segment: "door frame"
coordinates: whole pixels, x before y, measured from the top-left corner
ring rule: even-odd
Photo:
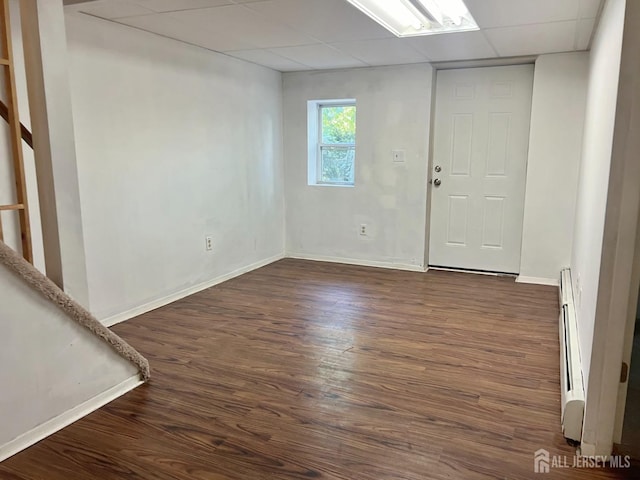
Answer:
[[[640,45],[640,31],[636,27],[640,19],[640,2],[627,2],[626,6],[620,71],[606,210],[592,353],[585,412],[581,453],[585,455],[610,455],[617,433],[623,433],[616,420],[624,418],[624,412],[620,410],[626,400],[620,399],[620,372],[623,355],[628,336],[630,317],[634,317],[637,306],[632,300],[637,299],[640,283],[640,185],[637,181],[640,176],[640,161],[637,154],[640,148],[640,97],[636,94],[640,88],[640,65],[637,61],[637,50]]]
[[[627,306],[627,313],[626,326],[624,330],[624,342],[622,356],[622,361],[631,367],[636,320],[638,310],[638,299],[640,291],[640,208],[638,213],[635,249],[633,256],[631,279],[629,287],[630,291]],[[627,373],[627,381],[619,384],[613,438],[613,444],[621,444],[624,432],[624,421],[626,409],[627,394],[629,383],[629,373]]]
[[[425,271],[429,270],[430,260],[429,255],[430,247],[431,217],[433,193],[434,138],[436,118],[436,103],[437,75],[439,70],[450,70],[476,68],[499,67],[525,65],[534,65],[534,79],[535,77],[535,63],[538,56],[525,56],[518,57],[463,61],[443,62],[436,62],[431,64],[433,68],[431,86],[431,106],[429,132],[428,137],[429,141],[427,171],[427,200],[428,204],[426,209],[425,238],[425,249],[424,253],[425,265]],[[498,275],[497,273],[468,270],[460,270],[471,273],[490,275]],[[525,170],[525,186],[528,169],[527,167]],[[526,165],[528,166],[528,156]]]

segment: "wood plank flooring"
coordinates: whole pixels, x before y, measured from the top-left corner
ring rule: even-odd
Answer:
[[[546,475],[533,474],[533,454],[540,448],[571,458],[575,451],[561,438],[559,420],[558,317],[557,288],[516,284],[513,279],[444,272],[415,273],[286,259],[117,326],[113,329],[152,362],[152,381],[31,448],[0,464],[1,480],[170,479],[325,479],[330,480],[517,479],[541,478],[584,479],[640,478],[639,470],[553,469]]]

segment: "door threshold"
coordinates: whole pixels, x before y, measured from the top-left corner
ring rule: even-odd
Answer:
[[[437,266],[433,265],[429,265],[429,270],[445,271],[461,273],[467,273],[481,275],[492,276],[516,278],[519,275],[516,273],[500,272],[480,270],[474,269],[468,269],[452,267]]]

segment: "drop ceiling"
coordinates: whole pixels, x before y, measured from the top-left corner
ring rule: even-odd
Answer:
[[[481,31],[404,38],[399,39],[344,0],[101,0],[76,3],[83,0],[66,0],[68,12],[89,15],[174,39],[281,71],[295,71],[465,60],[535,55],[549,53],[587,50],[603,0],[464,0]]]

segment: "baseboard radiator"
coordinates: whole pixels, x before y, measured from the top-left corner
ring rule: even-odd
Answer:
[[[561,412],[562,428],[565,438],[577,442],[581,441],[585,401],[585,397],[577,330],[577,324],[570,269],[565,269],[561,271],[560,288],[560,311],[559,324],[560,356],[561,400]]]

